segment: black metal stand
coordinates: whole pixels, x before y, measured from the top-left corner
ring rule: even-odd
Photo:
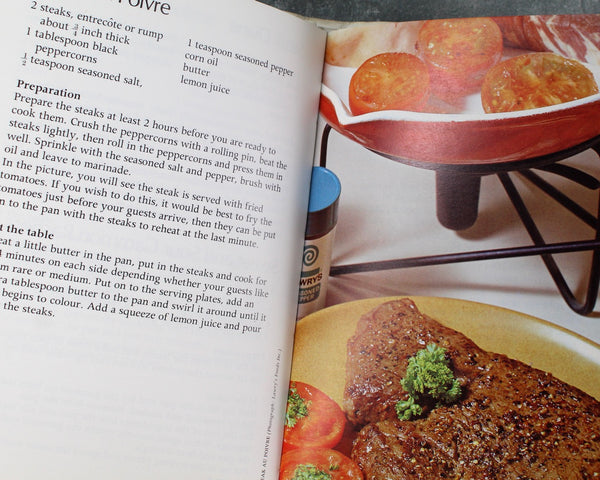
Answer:
[[[512,204],[531,238],[533,245],[489,250],[474,251],[332,266],[330,272],[332,276],[354,273],[475,261],[539,255],[568,306],[578,314],[585,315],[592,313],[598,296],[600,281],[600,181],[592,176],[573,167],[557,163],[591,147],[600,157],[600,135],[578,146],[553,154],[500,165],[472,165],[435,167],[424,165],[417,166],[436,169],[437,216],[441,224],[450,229],[459,230],[470,227],[475,221],[477,216],[480,181],[483,175],[495,174],[501,182]],[[560,243],[546,243],[509,174],[518,174],[592,228],[595,233],[592,239]],[[553,257],[556,253],[591,251],[592,257],[586,291],[582,300],[578,300],[568,284]],[[599,191],[597,214],[592,214],[539,176],[533,169],[543,170],[567,179],[587,189]],[[330,126],[326,124],[322,138],[320,164],[325,167]],[[465,194],[456,199],[456,191]],[[457,182],[466,188],[456,189]]]

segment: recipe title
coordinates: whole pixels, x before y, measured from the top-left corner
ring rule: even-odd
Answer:
[[[132,7],[153,12],[160,13],[164,15],[169,15],[172,6],[168,3],[155,0],[118,0],[118,4],[127,4]]]

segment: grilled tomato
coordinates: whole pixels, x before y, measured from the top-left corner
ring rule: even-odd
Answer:
[[[323,448],[310,448],[306,449],[298,449],[287,452],[282,456],[280,470],[280,475],[279,480],[309,479],[346,480],[363,480],[363,475],[357,464],[352,460],[341,453],[335,450]]]
[[[383,110],[420,110],[427,100],[429,92],[429,75],[425,64],[416,56],[408,53],[398,52],[388,52],[376,55],[368,59],[356,70],[351,79],[349,89],[349,103],[350,109],[354,115]]]
[[[417,48],[420,56],[428,67],[431,78],[431,86],[434,93],[439,96],[466,94],[476,90],[480,86],[486,72],[501,59],[503,48],[502,33],[497,24],[490,18],[457,18],[459,19],[431,20],[425,22],[418,33]]]
[[[576,60],[568,59],[556,54],[547,52],[525,54],[511,58],[500,63],[488,71],[483,82],[481,93],[482,105],[486,113],[506,112],[538,108],[575,100],[598,93],[598,87],[590,70]]]
[[[343,435],[346,422],[345,416],[339,405],[325,393],[313,386],[302,382],[291,382],[288,395],[286,422],[284,429],[284,441],[283,448],[284,452],[293,449],[301,447],[321,447],[330,448],[338,444]]]

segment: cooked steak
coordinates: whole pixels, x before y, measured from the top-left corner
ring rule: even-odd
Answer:
[[[367,480],[450,478],[494,479],[577,479],[600,478],[600,402],[580,390],[561,381],[547,373],[505,356],[484,351],[463,335],[420,313],[412,301],[405,299],[385,303],[360,319],[355,335],[348,341],[347,378],[344,406],[351,421],[359,425],[367,425],[359,433],[352,450],[352,457],[362,468]],[[456,404],[433,409],[422,418],[411,421],[400,421],[395,418],[394,404],[407,396],[400,384],[409,358],[430,343],[435,343],[447,349],[455,372],[463,384],[464,395]]]
[[[383,304],[361,318],[358,323],[354,335],[348,340],[346,366],[346,383],[343,406],[350,421],[358,426],[388,418],[396,418],[395,405],[397,401],[406,399],[408,395],[400,385],[400,380],[404,377],[409,358],[429,344],[434,343],[446,349],[448,356],[452,359],[455,375],[463,382],[479,373],[480,365],[486,361],[481,356],[487,357],[487,353],[480,349],[469,339],[460,333],[428,318],[419,312],[415,304],[409,299],[403,299]]]

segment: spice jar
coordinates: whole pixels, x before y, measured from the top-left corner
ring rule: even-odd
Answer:
[[[308,212],[300,281],[297,320],[324,307],[325,303],[335,229],[337,221],[339,197],[341,192],[341,183],[334,173],[323,167],[313,167],[312,173]]]

